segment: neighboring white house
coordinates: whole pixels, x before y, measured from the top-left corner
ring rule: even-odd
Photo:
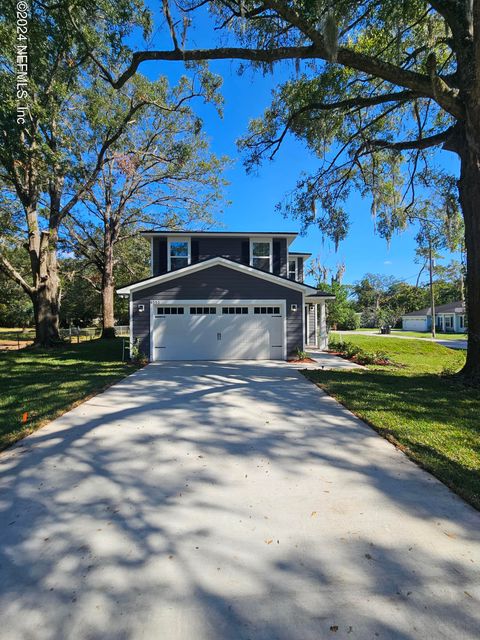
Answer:
[[[465,333],[467,329],[466,309],[464,301],[456,301],[448,304],[438,305],[435,309],[435,326],[437,331],[447,333]],[[406,314],[402,318],[402,328],[406,331],[413,331],[426,332],[431,331],[432,319],[431,308],[429,307]]]

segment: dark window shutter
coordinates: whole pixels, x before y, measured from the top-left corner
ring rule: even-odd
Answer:
[[[272,259],[273,257],[272,264],[272,270],[274,274],[279,275],[280,273],[281,251],[281,242],[278,240],[273,240],[272,250],[273,254]]]
[[[199,241],[197,240],[192,240],[191,243],[191,264],[198,263],[199,259]]]
[[[248,240],[246,241],[242,241],[241,246],[241,260],[242,264],[249,265],[250,259],[250,254],[249,256],[250,250],[249,242]]]
[[[158,244],[159,274],[165,273],[167,270],[167,240],[160,240]]]

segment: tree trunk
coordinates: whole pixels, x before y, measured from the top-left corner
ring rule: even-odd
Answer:
[[[466,134],[459,146],[458,151],[461,161],[461,168],[460,179],[458,184],[461,204],[465,225],[465,238],[467,263],[466,286],[466,296],[468,327],[468,346],[466,363],[461,373],[469,383],[480,385],[480,104],[474,108],[473,118],[467,116]]]
[[[59,296],[60,292],[56,245],[56,234],[43,232],[41,236],[37,267],[38,271],[35,275],[37,285],[32,297],[36,330],[35,345],[43,347],[51,347],[60,342],[59,327]]]
[[[114,320],[114,293],[115,289],[113,271],[113,247],[109,241],[105,242],[104,259],[104,266],[102,276],[102,321],[103,323],[102,338],[111,338],[115,337]]]

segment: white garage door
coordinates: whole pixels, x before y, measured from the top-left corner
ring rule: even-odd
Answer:
[[[409,318],[404,318],[402,321],[402,326],[403,330],[408,331],[418,331],[422,332],[427,330],[426,318],[422,317],[411,317]]]
[[[233,359],[284,359],[284,305],[267,301],[257,304],[215,304],[199,301],[194,304],[184,304],[180,302],[173,304],[154,303],[152,311],[153,319],[153,331],[152,342],[154,360],[210,360]]]

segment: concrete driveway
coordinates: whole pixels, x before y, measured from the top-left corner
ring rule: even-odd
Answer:
[[[4,640],[322,640],[326,638],[391,639],[471,639],[480,637],[480,515],[285,363],[234,363],[184,363],[151,365],[55,421],[0,457],[2,469],[0,492],[0,637]]]

